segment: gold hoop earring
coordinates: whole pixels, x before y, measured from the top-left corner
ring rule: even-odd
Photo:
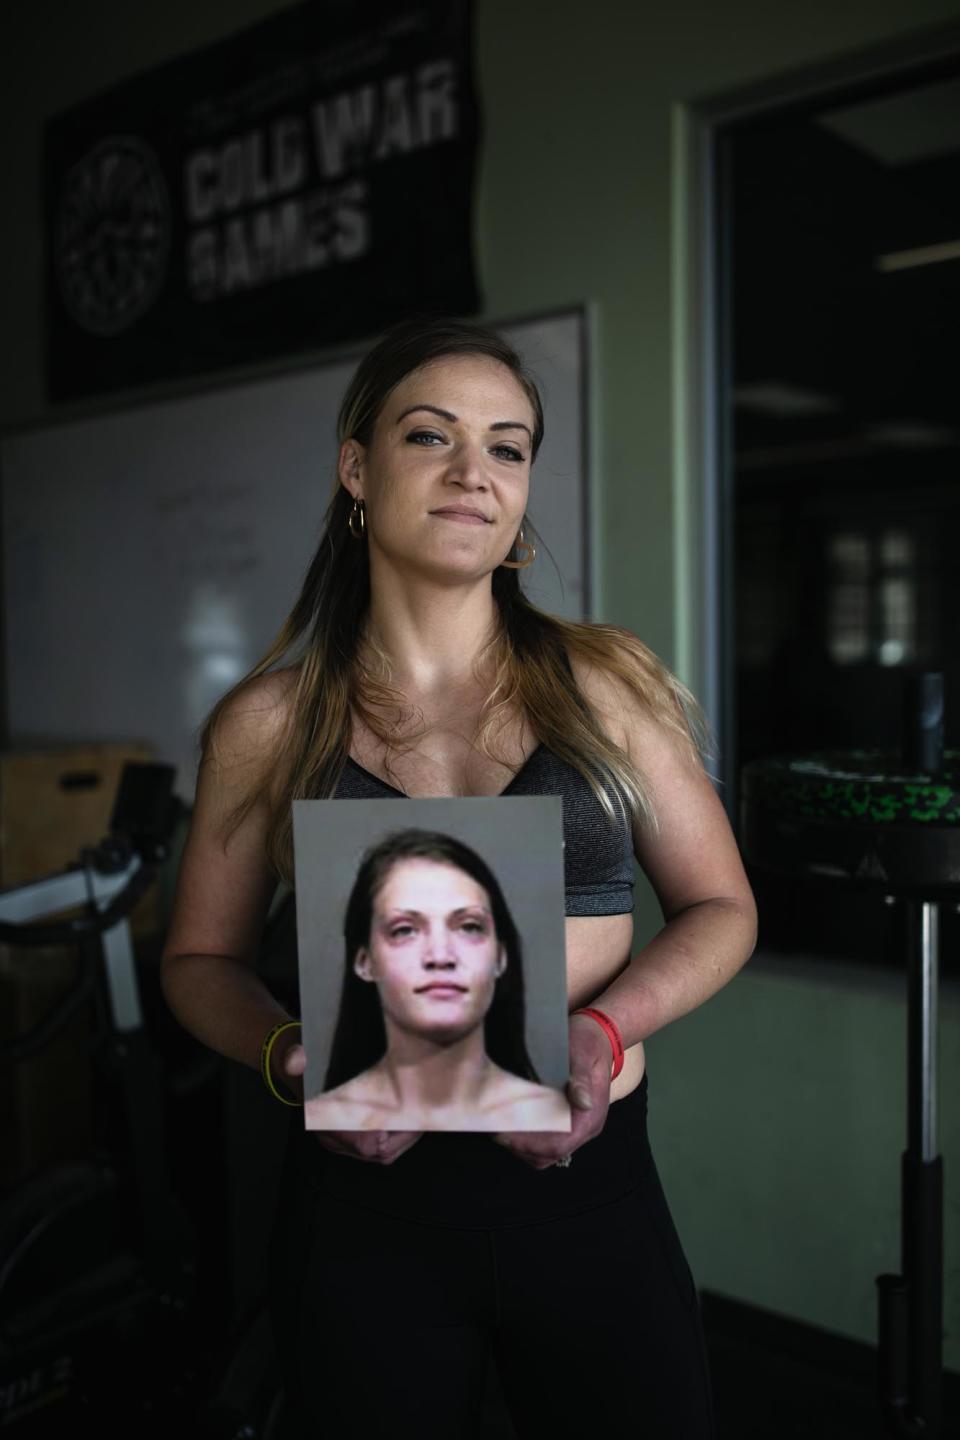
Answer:
[[[506,568],[519,569],[528,567],[536,557],[536,550],[534,546],[523,538],[522,526],[514,547],[518,555],[523,552],[524,558],[513,561],[505,559],[500,563]]]
[[[364,501],[358,497],[355,497],[348,518],[348,528],[355,539],[364,539],[366,530]],[[359,521],[359,529],[354,525],[357,520]]]

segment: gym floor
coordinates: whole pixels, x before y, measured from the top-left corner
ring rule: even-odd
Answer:
[[[704,1292],[701,1296],[701,1308],[710,1358],[718,1440],[829,1440],[886,1440],[877,1396],[876,1353],[871,1346],[840,1337]],[[483,1440],[516,1440],[495,1378],[491,1376],[485,1407]],[[960,1433],[960,1374],[944,1376],[942,1440]]]

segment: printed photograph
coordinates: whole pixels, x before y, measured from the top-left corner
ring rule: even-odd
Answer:
[[[297,923],[303,1035],[307,1056],[304,1115],[307,1130],[569,1131],[567,1020],[561,799],[542,797],[296,801],[293,806]]]

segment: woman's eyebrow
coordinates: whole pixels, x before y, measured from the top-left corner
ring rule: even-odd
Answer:
[[[401,413],[397,420],[397,425],[412,412],[423,410],[435,414],[451,423],[457,423],[458,417],[454,414],[439,407],[425,403],[410,406]],[[532,430],[523,422],[501,421],[492,423],[488,428],[494,431],[499,431],[509,429],[523,429],[532,440]]]
[[[425,914],[414,908],[399,907],[385,918],[386,923],[405,916],[420,919],[426,918]],[[490,915],[491,912],[488,907],[479,902],[475,904],[469,904],[456,908],[448,913],[452,916],[459,916],[472,911],[478,911],[485,915]]]
[[[403,411],[398,418],[397,422],[398,424],[407,416],[415,411],[424,410],[431,412],[452,423],[456,423],[458,417],[452,413],[436,406],[424,403],[412,405]]]

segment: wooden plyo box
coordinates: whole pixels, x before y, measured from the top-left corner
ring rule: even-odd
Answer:
[[[56,873],[78,861],[82,850],[106,837],[123,765],[128,761],[151,761],[155,755],[147,745],[102,744],[15,750],[0,753],[0,889],[9,889]],[[89,1003],[33,1058],[0,1070],[0,1131],[6,1139],[0,1150],[0,1185],[12,1185],[39,1168],[82,1156],[91,1144],[93,1131],[92,1013]],[[5,1039],[25,1033],[69,990],[76,972],[75,955],[61,947],[0,947],[0,1034]],[[149,935],[157,928],[156,886],[141,899],[130,920],[134,935]]]
[[[147,762],[155,759],[152,748],[144,744],[100,744],[0,751],[0,890],[45,877],[77,861],[83,847],[97,844],[107,833],[123,765],[128,761]]]

